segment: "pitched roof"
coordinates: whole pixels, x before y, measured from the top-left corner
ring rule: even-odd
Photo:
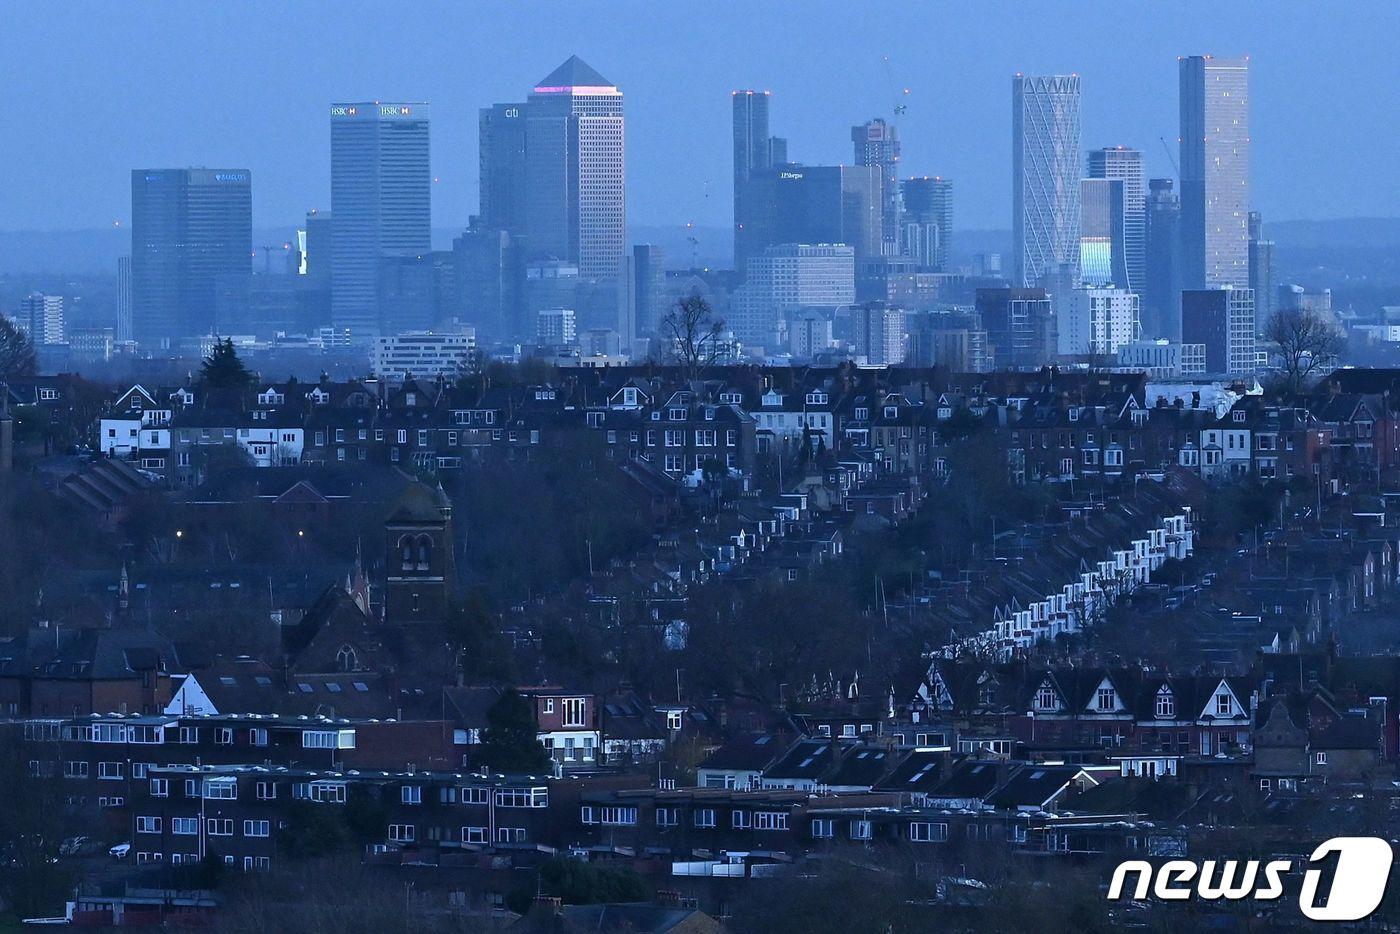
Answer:
[[[548,75],[537,83],[537,88],[611,87],[615,85],[582,60],[577,55],[573,55]]]

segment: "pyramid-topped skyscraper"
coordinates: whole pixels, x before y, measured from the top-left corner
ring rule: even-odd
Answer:
[[[625,184],[623,92],[575,55],[539,81],[529,95],[526,111],[526,152],[527,180],[525,214],[528,253],[538,259],[554,259],[576,264],[582,279],[609,280],[617,277],[625,248]]]

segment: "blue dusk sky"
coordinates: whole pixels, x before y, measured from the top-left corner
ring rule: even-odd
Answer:
[[[730,212],[730,90],[749,87],[773,91],[772,131],[788,138],[792,159],[810,163],[851,161],[849,127],[876,115],[889,116],[899,89],[910,88],[901,122],[905,174],[941,174],[955,179],[958,228],[1010,227],[1010,86],[1013,73],[1079,73],[1083,79],[1083,146],[1129,145],[1145,151],[1150,175],[1175,175],[1159,137],[1176,149],[1178,54],[1251,55],[1253,202],[1271,220],[1400,215],[1400,115],[1394,98],[1400,83],[1400,3],[875,2],[733,3],[625,2],[300,2],[296,0],[113,3],[0,0],[0,60],[5,116],[0,139],[0,230],[62,230],[126,224],[130,211],[129,172],[133,167],[247,167],[254,173],[255,225],[289,224],[329,201],[328,104],[335,100],[401,99],[431,101],[435,227],[463,226],[477,204],[476,110],[493,102],[522,99],[531,84],[576,52],[627,94],[629,218],[633,223],[728,225]]]

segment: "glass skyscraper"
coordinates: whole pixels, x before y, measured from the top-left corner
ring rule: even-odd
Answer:
[[[477,223],[482,229],[507,231],[514,236],[523,235],[525,226],[526,159],[526,105],[522,103],[504,103],[481,109],[479,116],[479,212]]]
[[[1179,340],[1181,333],[1181,304],[1179,264],[1180,240],[1180,201],[1171,178],[1155,178],[1150,180],[1146,209],[1145,248],[1146,271],[1143,292],[1143,331],[1146,338]]]
[[[1033,285],[1043,276],[1077,264],[1079,245],[1081,158],[1080,79],[1077,75],[1029,76],[1017,74],[1013,80],[1013,282],[1019,286]]]
[[[1182,287],[1195,288],[1229,285],[1246,288],[1249,284],[1249,245],[1248,216],[1250,197],[1250,142],[1248,108],[1248,59],[1192,56],[1179,59]]]
[[[1125,290],[1131,288],[1126,258],[1124,184],[1120,178],[1086,178],[1081,181],[1081,207],[1079,269],[1079,284],[1084,287],[1114,287]]]
[[[625,182],[623,93],[575,55],[540,81],[530,93],[526,113],[526,248],[534,258],[576,262],[581,278],[615,280],[619,273],[625,246]]]
[[[217,333],[222,326],[214,317],[216,286],[222,277],[251,275],[252,259],[251,173],[246,169],[139,169],[132,172],[131,328],[133,338],[149,348],[169,347],[174,340]]]
[[[431,248],[431,177],[429,157],[429,111],[426,103],[368,102],[335,104],[331,108],[331,316],[334,329],[354,343],[365,343],[380,335],[397,333],[399,323],[381,316],[379,293],[382,261],[427,255]]]
[[[924,176],[905,179],[901,182],[902,222],[902,240],[903,252],[912,257],[918,265],[938,271],[948,271],[953,209],[953,182],[949,178]]]
[[[1120,286],[1140,293],[1145,287],[1145,228],[1146,194],[1142,154],[1139,150],[1120,146],[1090,151],[1088,159],[1088,177],[1096,179],[1116,179],[1122,181],[1124,255],[1127,278]]]

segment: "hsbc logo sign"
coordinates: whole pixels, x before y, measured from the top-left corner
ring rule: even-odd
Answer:
[[[1264,862],[1256,860],[1171,860],[1156,867],[1143,860],[1127,860],[1116,867],[1106,898],[1111,902],[1127,897],[1142,901],[1150,896],[1165,901],[1182,901],[1195,897],[1206,901],[1251,899],[1258,901],[1275,901],[1284,895],[1283,875],[1293,870],[1293,860],[1281,859]],[[1303,881],[1298,903],[1301,913],[1310,920],[1348,922],[1362,920],[1374,912],[1384,897],[1393,859],[1391,847],[1384,839],[1369,837],[1339,837],[1327,840],[1313,851],[1304,867]],[[1325,890],[1322,882],[1327,873],[1323,864],[1331,860],[1335,853],[1335,866]]]

